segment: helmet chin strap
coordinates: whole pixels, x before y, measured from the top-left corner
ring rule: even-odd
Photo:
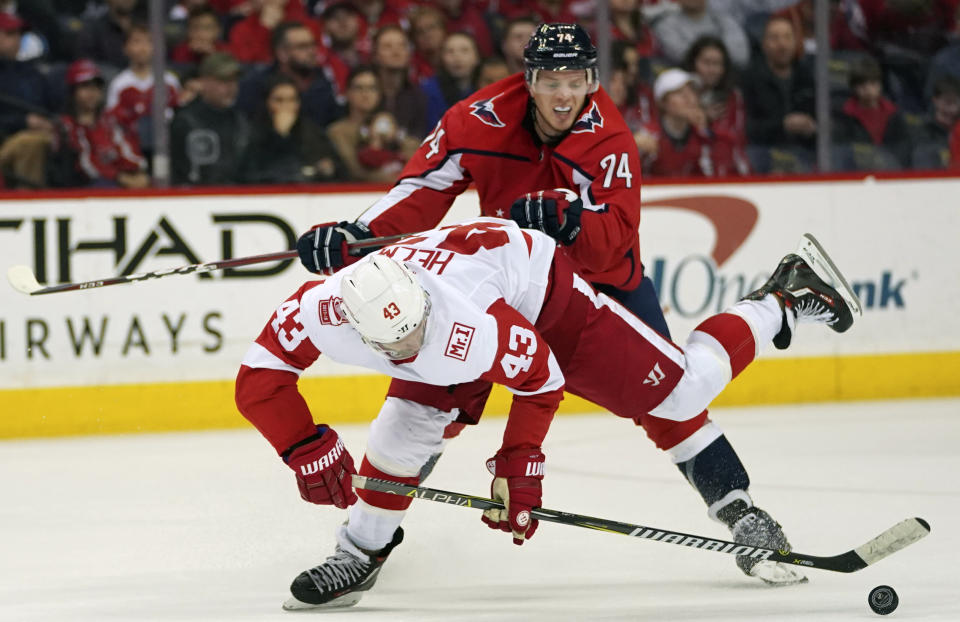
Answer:
[[[530,97],[530,114],[532,118],[534,127],[544,144],[552,147],[558,144],[569,135],[576,121],[567,129],[554,134],[549,131],[549,127],[545,122],[541,120],[537,106],[532,96]],[[584,100],[580,108],[574,116],[575,120],[580,118],[590,99],[588,95]]]

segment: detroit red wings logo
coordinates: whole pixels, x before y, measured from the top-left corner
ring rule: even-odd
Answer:
[[[502,95],[501,93],[493,97],[476,101],[469,104],[471,109],[470,114],[478,118],[485,124],[494,127],[505,127],[505,125],[499,118],[494,110],[493,101]]]
[[[604,120],[600,112],[595,100],[591,105],[590,109],[576,122],[571,130],[571,133],[594,133],[596,129],[604,127]]]

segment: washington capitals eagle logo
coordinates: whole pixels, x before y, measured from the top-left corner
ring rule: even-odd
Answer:
[[[471,109],[470,114],[480,119],[483,123],[493,127],[505,127],[505,124],[500,120],[495,111],[493,105],[494,100],[502,95],[502,92],[493,97],[476,101],[470,104]]]
[[[594,133],[597,127],[602,128],[604,125],[604,120],[599,111],[596,101],[593,101],[590,110],[587,112],[576,122],[571,130],[571,133]]]

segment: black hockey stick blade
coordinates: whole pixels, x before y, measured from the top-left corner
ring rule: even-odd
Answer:
[[[838,555],[825,557],[809,555],[792,551],[779,551],[665,529],[622,522],[536,507],[530,517],[538,520],[609,532],[697,549],[838,572],[848,573],[861,570],[925,537],[930,531],[930,525],[923,518],[907,518],[861,546]],[[505,505],[492,499],[423,487],[413,486],[379,479],[353,475],[353,484],[355,488],[400,495],[458,506],[479,509],[502,509]]]
[[[276,261],[290,261],[298,257],[297,250],[290,250],[273,253],[221,260],[155,271],[97,279],[91,281],[44,286],[39,283],[33,272],[28,266],[19,265],[8,268],[7,277],[10,284],[17,291],[32,296],[97,288],[160,278],[173,275],[182,275],[194,273],[204,273],[228,268],[232,268]],[[350,250],[385,246],[415,234],[401,234],[361,240],[347,245]]]

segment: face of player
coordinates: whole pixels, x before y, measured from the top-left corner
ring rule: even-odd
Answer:
[[[529,84],[528,88],[536,109],[535,127],[542,140],[556,137],[572,127],[585,102],[589,88],[585,70],[571,70],[569,71],[538,71],[534,84]]]
[[[401,360],[410,358],[414,356],[419,352],[423,345],[425,333],[426,318],[409,335],[398,341],[388,344],[373,342],[367,342],[373,349],[392,360]]]

